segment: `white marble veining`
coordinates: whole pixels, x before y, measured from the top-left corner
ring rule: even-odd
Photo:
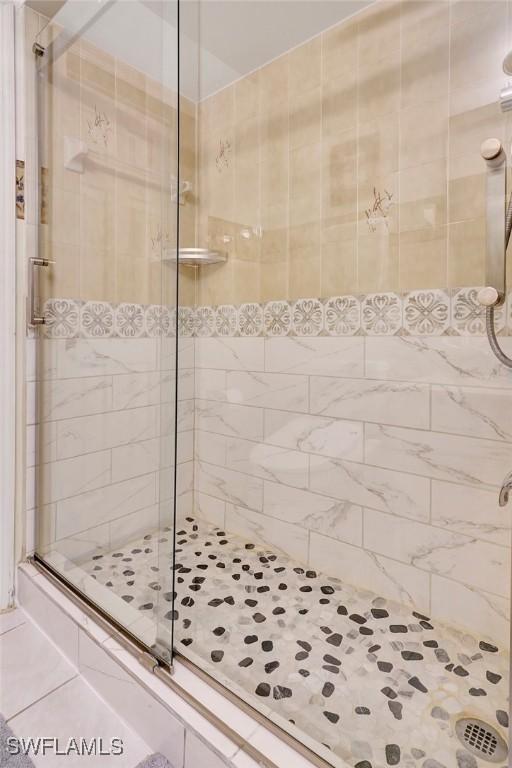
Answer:
[[[360,422],[328,418],[302,413],[293,413],[265,408],[264,419],[264,436],[267,443],[310,453],[357,461],[363,461],[363,426]]]
[[[52,381],[41,382],[39,395],[40,419],[46,421],[74,418],[110,411],[115,405],[113,401],[113,379],[109,376],[63,379],[56,379]]]
[[[429,574],[416,568],[380,555],[316,533],[311,533],[309,564],[352,585],[375,591],[387,598],[409,605],[420,611],[428,611],[430,601]]]
[[[269,480],[301,488],[308,488],[309,464],[308,457],[303,453],[274,446],[265,443],[248,441],[237,438],[226,438],[226,465],[232,469]]]
[[[51,502],[85,493],[109,484],[111,476],[111,452],[107,450],[48,463],[42,464],[38,475],[39,503],[45,504]]]
[[[58,422],[57,431],[57,453],[59,459],[80,455],[95,451],[99,451],[119,445],[144,441],[155,437],[159,432],[159,412],[156,406],[108,412],[103,414],[62,420]]]
[[[508,388],[512,386],[512,373],[499,362],[490,351],[487,339],[470,337],[430,337],[426,338],[399,336],[372,338],[368,337],[365,341],[366,357],[366,375],[371,378],[463,386],[474,386]],[[506,354],[512,355],[512,338],[503,337],[500,342]]]
[[[199,462],[196,467],[196,487],[202,492],[211,495],[238,506],[248,507],[250,509],[261,510],[263,503],[263,480],[225,468],[210,464]]]
[[[121,482],[108,485],[99,490],[89,491],[61,501],[57,505],[57,538],[64,538],[99,524],[113,520],[140,509],[145,509],[156,503],[156,478],[154,474],[150,474]]]
[[[69,339],[49,340],[50,343],[56,346],[55,351],[57,362],[57,373],[56,378],[71,378],[115,374],[122,374],[157,370],[157,339],[134,339],[113,338],[111,339]],[[48,374],[42,378],[49,378]]]
[[[510,545],[511,530],[510,519],[507,508],[499,507],[497,490],[488,490],[460,485],[454,483],[434,480],[432,484],[432,503],[431,520],[434,525],[462,533],[473,538],[506,546]]]
[[[441,480],[450,480],[470,485],[486,484],[493,486],[500,485],[511,466],[511,452],[509,446],[502,442],[457,436],[429,431],[423,431],[372,424],[367,424],[365,434],[366,461],[375,465],[417,474]]]
[[[510,551],[507,547],[500,546],[477,540],[459,533],[372,510],[364,510],[364,544],[366,549],[414,566],[420,569],[447,576],[466,585],[507,597],[509,593]]]
[[[197,368],[206,368],[230,370],[264,371],[264,338],[227,338],[196,338],[195,343],[195,364]]]
[[[427,479],[398,471],[392,471],[365,464],[331,459],[318,456],[310,456],[310,488],[315,491],[357,504],[406,517],[422,520],[427,520],[429,516],[430,500],[430,485]]]
[[[439,431],[476,437],[512,442],[512,390],[484,389],[461,387],[447,387],[433,386],[432,391],[432,429]]]
[[[227,392],[229,401],[247,405],[295,411],[300,410],[306,411],[308,406],[308,377],[300,375],[234,371],[228,371],[226,379]]]
[[[429,428],[429,403],[430,393],[428,387],[420,384],[358,379],[349,379],[341,381],[330,377],[310,376],[310,409],[312,413],[340,418],[420,428]]]
[[[225,527],[230,531],[244,538],[271,545],[275,549],[295,558],[300,562],[307,562],[309,541],[307,531],[301,526],[285,521],[264,515],[258,512],[228,503],[226,507],[225,520]]]
[[[337,337],[286,337],[282,338],[265,338],[265,371],[274,372],[342,377],[349,376],[362,376],[364,369],[364,340],[360,337],[349,338]]]
[[[224,435],[241,437],[256,440],[263,440],[263,409],[232,403],[219,403],[212,401],[195,400],[196,414],[196,428],[206,431]]]
[[[349,502],[339,500],[308,491],[291,488],[277,482],[265,482],[264,489],[264,511],[273,518],[301,525],[304,529],[318,532],[335,539],[339,539],[355,545],[362,546],[362,511],[360,507]]]

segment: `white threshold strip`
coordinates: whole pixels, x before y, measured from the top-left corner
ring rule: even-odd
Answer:
[[[332,762],[317,755],[229,692],[220,684],[212,686],[211,678],[182,657],[175,657],[171,674],[137,644],[133,642],[63,582],[38,562],[22,563],[18,569],[18,600],[21,606],[64,653],[97,691],[155,752],[162,752],[176,768],[189,768],[187,752],[197,754],[197,741],[207,753],[211,768],[230,766],[234,768],[332,768],[350,768],[338,758]],[[162,722],[165,733],[175,732],[174,747],[167,747],[155,735],[155,725]],[[125,695],[119,695],[120,678],[124,680]],[[180,754],[180,731],[184,737],[184,753]],[[96,659],[93,665],[87,661],[91,658]]]

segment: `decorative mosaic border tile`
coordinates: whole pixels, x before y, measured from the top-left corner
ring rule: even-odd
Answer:
[[[307,298],[290,301],[284,300],[236,305],[178,307],[178,334],[183,337],[206,337],[353,336],[357,335],[380,336],[402,335],[419,336],[485,336],[485,310],[477,301],[478,287],[457,289],[437,289],[417,290],[401,294],[389,292],[329,297],[325,299]],[[146,305],[122,302],[118,304],[60,298],[47,300],[44,307],[45,322],[42,333],[49,338],[145,338],[173,337],[176,332],[176,310],[162,305]],[[512,335],[512,292],[502,307],[496,311],[496,329],[502,335]]]

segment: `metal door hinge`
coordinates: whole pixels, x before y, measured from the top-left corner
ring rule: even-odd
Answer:
[[[45,48],[40,44],[36,42],[35,42],[32,47],[33,54],[39,57],[43,57],[45,53]]]

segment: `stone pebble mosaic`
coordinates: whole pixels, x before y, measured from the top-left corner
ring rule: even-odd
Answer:
[[[172,587],[171,528],[149,533],[113,552],[99,552],[84,566],[88,573],[152,622],[158,622],[160,638],[168,632],[174,619],[174,647],[281,725],[306,734],[308,745],[319,743],[331,751],[333,765],[340,765],[339,757],[355,768],[386,768],[391,765],[412,768],[486,768],[490,763],[469,753],[455,735],[455,723],[459,717],[476,717],[492,725],[508,740],[508,654],[490,640],[444,625],[417,611],[299,565],[285,555],[262,544],[249,542],[200,520],[187,517],[176,531],[175,583]]]

